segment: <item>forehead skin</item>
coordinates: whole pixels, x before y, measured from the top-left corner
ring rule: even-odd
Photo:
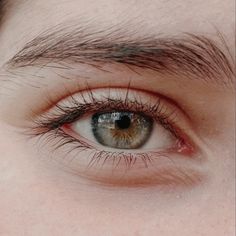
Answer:
[[[62,0],[42,0],[38,1],[28,0],[24,1],[19,0],[10,2],[11,3],[0,30],[0,50],[1,52],[0,61],[5,62],[17,52],[23,45],[46,29],[55,26],[64,22],[73,22],[73,24],[85,24],[88,22],[96,29],[105,29],[112,26],[116,26],[123,29],[132,30],[137,34],[172,35],[180,34],[185,32],[198,33],[217,38],[216,33],[216,29],[222,33],[234,55],[233,48],[235,40],[234,26],[235,22],[234,20],[235,14],[234,0],[217,1],[213,0],[206,1],[202,0],[197,1],[193,0],[170,1],[158,0],[128,0],[102,0],[98,1],[88,0],[72,0],[68,1]]]

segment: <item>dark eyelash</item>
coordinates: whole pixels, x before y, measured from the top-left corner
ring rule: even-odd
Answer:
[[[124,111],[134,112],[147,115],[161,125],[167,130],[171,132],[176,138],[180,138],[179,134],[174,126],[174,120],[176,119],[175,112],[167,113],[161,102],[161,99],[159,98],[154,105],[143,103],[135,99],[132,101],[128,101],[127,95],[124,101],[121,98],[115,99],[108,97],[102,99],[102,101],[96,100],[91,94],[92,98],[92,102],[88,102],[83,96],[83,103],[78,103],[71,95],[71,102],[70,106],[56,105],[57,110],[57,114],[47,115],[43,116],[39,119],[35,121],[36,125],[34,129],[36,134],[38,129],[38,134],[42,134],[51,131],[60,129],[61,126],[72,123],[84,116],[87,113],[97,113],[101,112]]]

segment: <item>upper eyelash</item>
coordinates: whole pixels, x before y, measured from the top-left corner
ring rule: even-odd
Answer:
[[[161,102],[161,98],[158,98],[154,105],[147,104],[137,100],[137,98],[130,102],[127,94],[125,100],[121,98],[113,99],[115,98],[105,97],[101,100],[94,98],[90,90],[92,102],[85,99],[83,95],[81,95],[83,99],[83,103],[79,103],[71,94],[71,102],[70,106],[56,105],[57,110],[57,114],[48,114],[41,117],[35,121],[36,125],[34,129],[36,132],[40,130],[39,134],[45,133],[51,130],[55,130],[59,129],[62,125],[67,124],[73,123],[87,113],[97,113],[101,111],[105,111],[110,112],[119,110],[120,111],[126,111],[133,112],[144,113],[149,116],[173,134],[177,138],[181,138],[174,126],[176,117],[175,115],[175,111],[170,112],[172,113],[167,113]]]

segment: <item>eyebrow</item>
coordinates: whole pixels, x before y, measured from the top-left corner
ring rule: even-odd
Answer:
[[[158,73],[184,77],[206,81],[215,82],[219,84],[232,84],[235,76],[234,61],[228,46],[222,35],[218,31],[218,35],[222,44],[220,45],[213,40],[203,35],[199,35],[187,33],[177,36],[166,37],[148,36],[139,36],[117,30],[92,31],[81,27],[76,28],[72,30],[68,28],[59,27],[45,31],[30,41],[14,56],[6,64],[9,70],[23,67],[36,66],[50,67],[50,63],[79,63],[93,65],[97,63],[118,63],[137,68],[153,70]]]

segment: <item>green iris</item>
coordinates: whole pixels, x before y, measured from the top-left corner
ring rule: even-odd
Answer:
[[[93,115],[92,120],[92,128],[93,134],[97,141],[104,146],[111,147],[119,149],[136,149],[142,147],[146,143],[150,136],[153,128],[153,120],[149,117],[139,113],[129,112],[108,112],[106,113],[97,113]]]

